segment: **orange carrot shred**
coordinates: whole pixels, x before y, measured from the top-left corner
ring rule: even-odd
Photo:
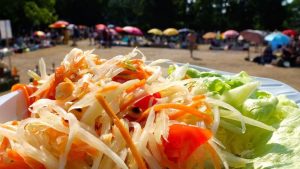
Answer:
[[[172,103],[168,103],[166,104],[162,104],[156,105],[147,109],[147,110],[143,112],[141,116],[138,120],[139,121],[143,120],[147,115],[148,117],[149,111],[150,113],[151,108],[154,108],[154,111],[158,111],[164,109],[175,109],[185,111],[183,112],[188,113],[196,116],[202,119],[207,123],[210,124],[212,121],[212,117],[210,115],[202,113],[194,108],[185,105]]]
[[[178,111],[170,115],[169,116],[170,119],[176,119],[186,114],[187,114],[187,112],[183,110],[179,110],[181,111]],[[195,107],[199,106],[203,104],[202,101],[197,101],[199,102],[196,102],[190,105],[190,107]]]
[[[102,88],[101,93],[110,91],[115,89],[119,86],[117,85],[113,85],[109,86]]]
[[[193,101],[202,100],[206,98],[206,96],[204,95],[196,95],[198,96],[194,96],[192,99]]]
[[[10,144],[8,138],[4,137],[1,144],[0,148],[0,152],[3,151],[7,150],[6,149]]]
[[[145,85],[146,82],[144,78],[143,80],[142,80],[130,87],[126,89],[127,94],[128,93],[132,92],[138,88],[139,88]]]
[[[11,91],[21,90],[23,93],[24,94],[27,106],[31,105],[30,104],[30,100],[29,96],[30,96],[27,88],[25,84],[16,84],[12,86]]]
[[[99,93],[95,96],[98,101],[102,106],[106,112],[113,121],[120,131],[122,135],[127,143],[132,153],[132,154],[136,161],[139,169],[147,169],[146,165],[143,159],[139,153],[136,147],[133,142],[129,133],[125,128],[120,120],[116,115],[103,96]]]

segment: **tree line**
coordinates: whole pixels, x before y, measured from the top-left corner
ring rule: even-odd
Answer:
[[[49,24],[59,19],[65,20],[71,23],[92,26],[98,23],[103,23],[123,26],[128,25],[138,26],[144,30],[154,27],[163,29],[169,27],[181,28],[186,27],[199,31],[211,31],[231,29],[241,30],[246,29],[261,29],[273,31],[272,30],[290,28],[299,29],[300,25],[300,0],[293,0],[292,2],[287,0],[162,0],[68,0],[0,0],[0,19],[11,19],[14,32],[20,33],[36,29],[42,29],[47,28]]]

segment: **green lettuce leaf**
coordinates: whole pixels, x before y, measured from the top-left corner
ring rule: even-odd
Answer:
[[[300,110],[296,103],[282,95],[277,97],[278,101],[279,101],[275,111],[282,113],[281,114],[285,119],[279,124],[278,129],[274,132],[272,136],[266,145],[261,146],[257,147],[255,152],[256,156],[253,164],[248,168],[262,169],[260,168],[275,169],[298,169],[300,165],[300,146],[299,142],[300,138]]]

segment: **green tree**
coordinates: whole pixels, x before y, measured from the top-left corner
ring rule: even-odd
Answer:
[[[104,0],[57,0],[57,2],[55,8],[58,15],[60,19],[66,20],[72,23],[77,24],[82,24],[90,26],[94,25],[97,23],[104,23],[106,22],[105,17],[107,8],[107,4],[108,2]]]
[[[272,31],[276,29],[282,29],[282,26],[287,17],[286,8],[282,5],[283,1],[284,0],[262,0],[264,1],[259,0],[255,0],[255,10],[256,12],[254,18],[256,19],[255,21],[256,23],[255,24],[256,28],[261,29],[266,29]]]
[[[57,18],[57,16],[55,14],[55,10],[54,8],[56,0],[37,0],[35,1],[25,1],[24,4],[24,10],[26,18],[34,25],[37,25],[48,24],[56,20]]]
[[[5,0],[1,0],[0,3],[0,19],[7,19],[11,20],[13,29],[17,32],[25,32],[25,30],[29,31],[28,30],[40,27],[46,26],[57,18],[55,14],[55,9],[54,7],[56,0]]]
[[[176,27],[180,25],[180,20],[183,19],[178,16],[182,13],[182,9],[180,10],[178,0],[162,0],[164,1],[158,0],[144,0],[142,6],[143,14],[139,21],[142,23],[143,27],[148,28],[155,27],[163,29],[170,27]]]
[[[298,29],[296,30],[300,31],[300,0],[293,0],[293,2],[289,4],[286,4],[286,8],[288,16],[283,25],[285,27],[283,28],[287,28]]]

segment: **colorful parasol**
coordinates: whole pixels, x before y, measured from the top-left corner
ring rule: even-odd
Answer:
[[[101,31],[106,29],[108,27],[104,24],[97,24],[96,26],[95,24],[96,30],[100,30]]]
[[[282,33],[290,37],[295,37],[297,35],[297,31],[291,29],[287,29],[283,31],[282,32]]]
[[[262,31],[256,30],[246,29],[248,30],[245,30],[241,32],[241,36],[242,36],[244,40],[251,42],[253,42],[257,44],[262,44],[264,40],[265,35]]]
[[[169,29],[165,29],[163,32],[164,35],[169,36],[174,36],[179,34],[178,30],[174,28],[167,28]]]
[[[277,49],[277,48],[280,44],[281,46],[289,44],[291,39],[286,35],[280,32],[274,32],[270,34],[265,37],[264,39],[269,42],[269,46],[270,44],[273,50]]]
[[[225,39],[230,38],[236,38],[239,34],[237,31],[233,30],[228,30],[224,32],[223,31],[223,36]]]
[[[153,28],[149,30],[148,29],[147,33],[155,35],[162,35],[163,33],[160,29],[154,28]]]
[[[204,40],[205,39],[215,39],[217,35],[217,33],[213,32],[208,32],[206,33],[202,36]]]
[[[137,36],[142,36],[143,34],[141,30],[139,28],[131,26],[125,26],[124,28],[123,26],[123,31],[129,34]]]
[[[35,30],[34,35],[40,37],[45,37],[47,35],[42,31],[36,31]]]
[[[69,22],[61,20],[57,21],[54,23],[48,26],[51,28],[65,28],[68,24],[69,26]]]

